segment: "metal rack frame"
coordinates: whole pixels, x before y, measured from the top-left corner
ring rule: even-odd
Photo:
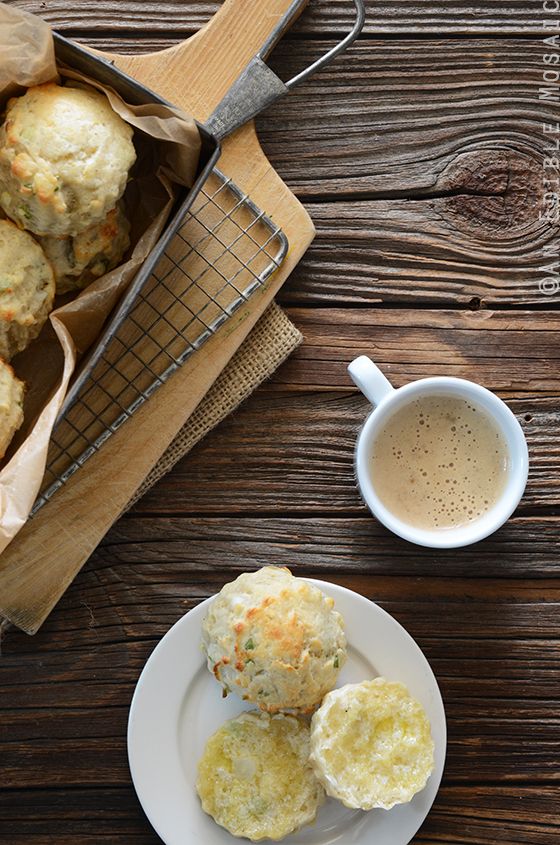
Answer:
[[[58,421],[51,437],[43,486],[31,512],[31,518],[103,445],[209,338],[216,334],[281,265],[288,251],[288,241],[281,229],[228,178],[215,167],[196,201],[155,267],[148,282],[139,293],[129,314],[114,335],[83,384],[75,401]]]

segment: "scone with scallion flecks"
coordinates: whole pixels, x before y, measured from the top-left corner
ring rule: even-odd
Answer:
[[[204,811],[233,835],[256,841],[264,839],[278,840],[314,821],[319,807],[324,801],[324,792],[309,764],[309,727],[306,721],[293,716],[282,714],[271,715],[261,712],[245,712],[224,724],[208,741],[198,767],[197,789]]]
[[[427,715],[422,705],[411,696],[403,684],[380,678],[356,684],[349,684],[327,694],[321,706],[312,717],[310,761],[318,778],[329,796],[336,798],[348,807],[365,810],[376,808],[389,809],[396,805],[409,802],[415,794],[424,788],[434,767],[434,747]]]
[[[4,361],[0,359],[0,459],[3,458],[15,433],[21,427],[24,417],[23,411],[24,389],[24,383],[16,377],[11,366]]]
[[[346,659],[346,642],[342,618],[334,608],[334,602],[316,586],[292,575],[288,569],[281,567],[265,567],[255,572],[242,574],[233,582],[226,584],[211,604],[202,626],[202,639],[209,669],[222,686],[225,694],[233,690],[242,698],[271,713],[282,711],[309,714],[319,705],[325,693],[334,687],[340,670]]]
[[[39,241],[54,271],[57,295],[83,288],[118,265],[130,243],[129,234],[130,226],[120,202],[116,208],[111,210],[102,222],[92,225],[75,236],[61,237],[41,237]]]
[[[8,100],[5,122],[0,129],[0,205],[8,216],[20,226],[40,236],[73,236],[94,224],[101,222],[120,199],[125,189],[130,169],[136,158],[133,142],[133,129],[114,111],[105,95],[93,89],[63,86],[49,83],[29,88],[24,95]]]
[[[0,357],[7,361],[27,347],[30,342],[39,334],[47,318],[53,303],[55,288],[53,271],[41,247],[29,233],[21,230],[9,220],[0,220]]]

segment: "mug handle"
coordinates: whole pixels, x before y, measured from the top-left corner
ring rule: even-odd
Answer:
[[[350,376],[356,385],[372,405],[376,406],[393,393],[395,389],[377,366],[366,356],[362,355],[355,359],[348,367],[348,371]]]

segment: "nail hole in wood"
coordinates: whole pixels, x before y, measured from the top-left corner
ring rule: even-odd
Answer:
[[[524,417],[525,421],[527,422],[531,422],[532,420],[532,415],[530,414],[526,414]]]
[[[469,308],[474,311],[479,310],[480,310],[481,306],[481,300],[479,297],[475,297],[470,300],[469,304]]]

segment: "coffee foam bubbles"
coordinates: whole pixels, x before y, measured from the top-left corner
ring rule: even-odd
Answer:
[[[374,443],[370,467],[375,490],[384,505],[398,518],[415,527],[426,529],[455,528],[478,519],[495,503],[505,485],[508,460],[507,446],[502,435],[486,412],[463,399],[451,396],[429,396],[418,398],[394,413],[379,433]]]

